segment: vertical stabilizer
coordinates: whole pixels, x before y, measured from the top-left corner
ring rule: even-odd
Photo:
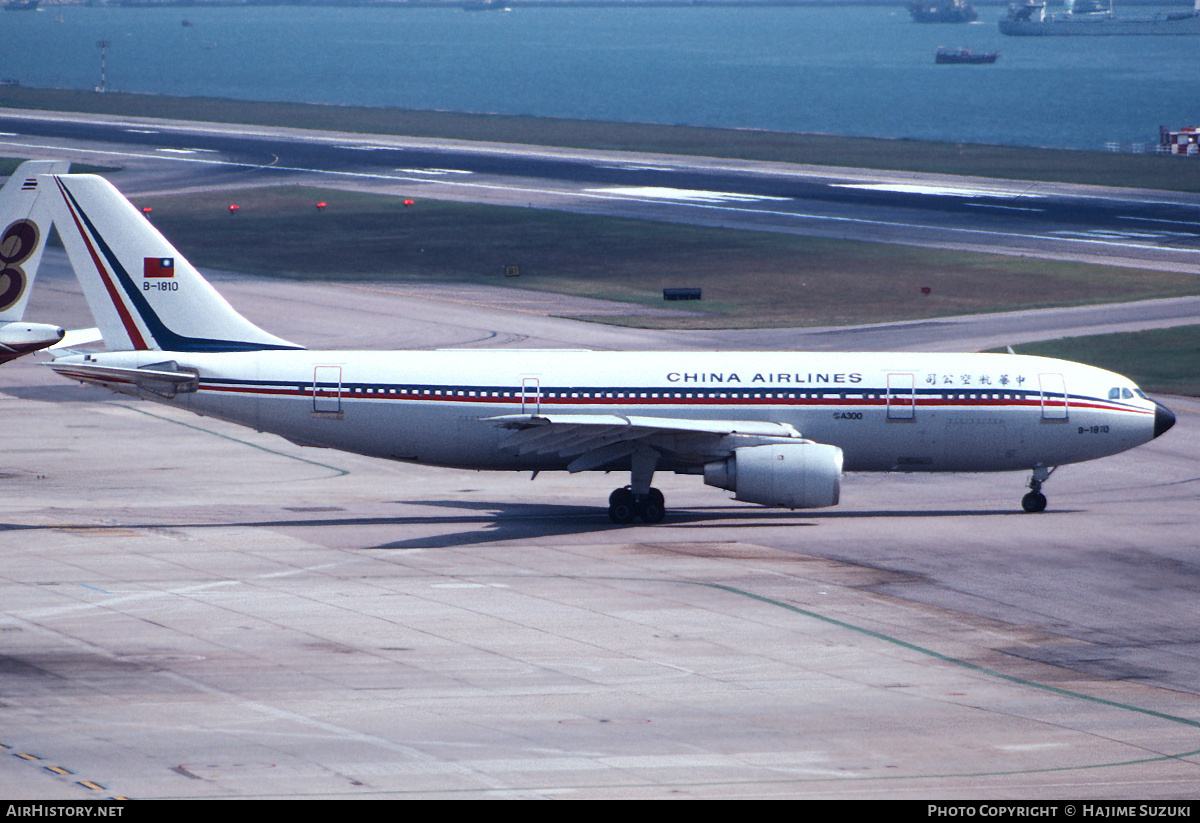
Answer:
[[[27,161],[19,166],[0,191],[0,322],[8,322],[22,319],[40,263],[51,224],[48,201],[37,196],[45,181],[39,181],[38,175],[62,173],[69,169],[69,161]]]
[[[42,178],[43,196],[50,200],[55,223],[108,350],[157,350],[187,352],[217,352],[302,348],[263,331],[240,315],[117,189],[105,179],[92,175],[62,175]]]

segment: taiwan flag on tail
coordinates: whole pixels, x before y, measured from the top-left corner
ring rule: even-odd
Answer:
[[[174,258],[144,258],[144,278],[173,278],[175,273]]]

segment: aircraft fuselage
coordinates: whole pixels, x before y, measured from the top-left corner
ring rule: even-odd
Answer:
[[[1008,354],[697,352],[643,352],[635,354],[584,351],[468,350],[374,352],[295,350],[237,353],[116,352],[93,355],[89,363],[132,368],[167,362],[197,374],[196,390],[170,395],[111,382],[113,388],[280,435],[302,444],[424,464],[494,470],[546,470],[566,468],[570,456],[504,449],[507,432],[488,419],[517,414],[621,415],[684,419],[770,421],[789,424],[808,439],[842,448],[846,471],[1004,471],[1085,461],[1127,450],[1155,437],[1159,406],[1142,395],[1128,379],[1105,370],[1060,360]],[[696,471],[694,460],[660,463],[659,470]],[[688,454],[685,443],[672,453]]]

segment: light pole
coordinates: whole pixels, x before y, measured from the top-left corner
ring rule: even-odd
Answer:
[[[101,72],[100,83],[95,90],[99,92],[104,92],[106,88],[106,51],[111,42],[107,40],[99,40],[96,45],[101,51]]]

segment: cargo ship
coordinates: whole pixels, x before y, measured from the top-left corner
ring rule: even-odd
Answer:
[[[914,21],[921,23],[968,23],[977,20],[977,13],[973,5],[965,0],[912,0],[907,6]]]
[[[1145,17],[1124,18],[1115,16],[1110,3],[1105,0],[1068,0],[1065,13],[1047,15],[1045,0],[1026,0],[1022,3],[1010,5],[1007,16],[999,21],[999,29],[1002,34],[1016,36],[1089,36],[1140,35],[1200,35],[1200,0],[1195,0],[1193,10],[1160,13]]]

